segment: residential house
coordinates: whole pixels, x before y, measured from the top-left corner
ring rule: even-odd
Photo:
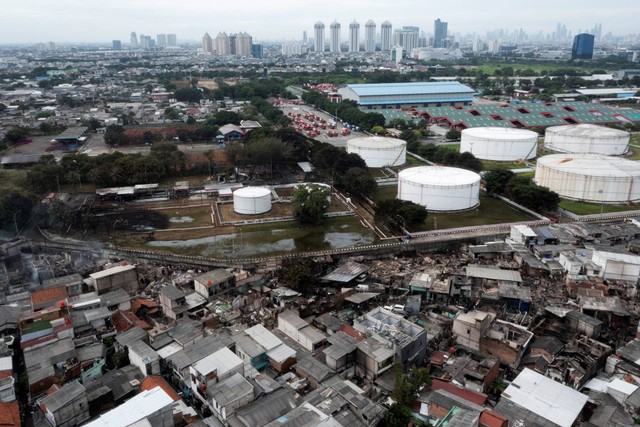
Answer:
[[[74,274],[52,278],[44,280],[42,284],[43,289],[56,288],[54,287],[64,286],[67,290],[67,296],[74,296],[78,295],[82,293],[82,287],[83,281],[82,276],[76,273]]]
[[[161,387],[156,387],[150,390],[146,390],[142,391],[137,395],[91,422],[85,425],[87,427],[133,426],[145,419],[145,425],[149,425],[155,427],[171,427],[175,426],[173,415],[173,411],[174,399]]]
[[[286,310],[278,314],[278,329],[282,331],[305,348],[308,350],[313,351],[318,350],[326,344],[326,335],[319,330],[309,325],[309,324],[294,313],[288,310]]]
[[[236,279],[234,274],[224,269],[216,269],[194,277],[194,283],[195,291],[209,301],[213,300],[217,294],[235,288]]]
[[[40,408],[45,416],[53,426],[60,427],[74,427],[83,423],[89,419],[89,409],[85,387],[78,380],[65,384],[65,385],[47,396],[40,401]]]
[[[571,427],[581,414],[589,398],[588,396],[561,384],[532,370],[525,368],[504,391],[500,400],[496,406],[495,411],[508,417],[513,425],[519,425],[537,427],[549,426],[566,427]]]
[[[123,289],[130,293],[136,292],[139,288],[137,266],[133,265],[126,265],[126,262],[125,265],[117,266],[98,272],[90,274],[88,280],[89,286],[100,295],[114,290]]]
[[[175,286],[171,284],[162,287],[159,294],[159,300],[163,311],[166,316],[175,320],[184,316],[183,315],[188,309],[186,302],[185,294]]]
[[[128,354],[130,363],[138,368],[144,376],[155,375],[160,375],[160,366],[158,353],[142,340],[132,342],[128,347]]]
[[[226,347],[224,347],[219,350],[198,361],[189,367],[190,380],[190,386],[193,393],[202,403],[207,404],[207,390],[216,384],[232,376],[236,373],[244,375],[244,365],[242,360]]]
[[[209,400],[208,404],[214,414],[220,421],[224,422],[238,409],[246,405],[254,400],[254,389],[251,383],[244,378],[241,374],[236,372],[231,376],[215,384],[210,388],[207,389],[206,393]]]

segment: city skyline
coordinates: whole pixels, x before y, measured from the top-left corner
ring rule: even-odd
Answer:
[[[176,33],[181,40],[200,40],[204,32],[215,33],[234,30],[249,32],[258,40],[296,40],[301,38],[302,31],[312,32],[314,23],[321,21],[328,27],[336,19],[345,29],[354,19],[362,23],[372,20],[378,24],[389,20],[394,27],[415,26],[428,33],[433,32],[433,21],[438,18],[449,24],[449,34],[483,33],[501,28],[512,30],[521,28],[530,34],[555,32],[557,22],[562,22],[573,33],[590,31],[596,23],[602,23],[604,35],[610,32],[619,36],[638,33],[634,18],[640,14],[640,4],[633,0],[622,0],[613,7],[602,7],[602,2],[591,0],[558,2],[543,0],[514,9],[513,2],[506,0],[486,0],[481,7],[469,8],[469,0],[452,0],[444,4],[429,5],[411,0],[400,0],[391,6],[388,2],[356,0],[348,4],[331,0],[304,5],[304,13],[300,13],[299,4],[290,0],[277,0],[267,3],[250,1],[241,4],[230,2],[221,4],[195,0],[186,0],[177,7],[175,3],[164,0],[127,2],[116,0],[101,5],[99,11],[89,2],[77,0],[62,0],[52,3],[46,0],[25,0],[19,3],[3,5],[3,24],[0,28],[0,44],[35,43],[49,40],[59,42],[109,42],[115,39],[127,41],[131,31],[154,36],[159,33]]]

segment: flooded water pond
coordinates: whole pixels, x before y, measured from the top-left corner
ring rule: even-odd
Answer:
[[[150,247],[183,254],[208,256],[222,258],[234,258],[257,257],[290,253],[326,250],[365,245],[375,243],[376,237],[372,232],[360,224],[358,220],[352,217],[328,220],[322,226],[306,227],[302,228],[293,223],[264,224],[257,226],[247,226],[241,227],[240,232],[228,235],[212,236],[203,238],[177,241],[153,241],[146,243]]]

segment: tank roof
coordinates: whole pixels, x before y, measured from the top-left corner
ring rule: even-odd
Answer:
[[[538,159],[538,165],[578,175],[608,177],[619,177],[628,178],[634,176],[640,176],[640,164],[637,162],[617,157],[608,156],[593,154],[553,154],[542,157]]]
[[[560,134],[569,136],[582,137],[622,137],[629,136],[629,133],[625,131],[592,124],[580,124],[576,125],[554,126],[547,128],[546,133]]]
[[[474,128],[464,129],[462,132],[462,136],[468,135],[481,138],[494,139],[503,139],[507,140],[522,139],[533,139],[537,140],[538,134],[530,130],[513,128],[501,127],[478,127]]]
[[[399,172],[398,179],[408,181],[419,184],[425,184],[436,185],[445,187],[450,186],[467,185],[474,184],[480,181],[480,175],[474,172],[464,169],[442,166],[423,166],[405,169]]]
[[[271,190],[265,187],[243,187],[233,192],[234,196],[245,197],[262,197],[271,194]]]
[[[347,141],[348,146],[354,146],[360,148],[382,149],[385,148],[395,148],[407,146],[404,140],[393,138],[377,136],[372,136],[370,137],[364,137],[354,138]]]

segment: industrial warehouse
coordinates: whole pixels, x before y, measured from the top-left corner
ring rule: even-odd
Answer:
[[[338,93],[345,99],[357,102],[360,107],[367,110],[398,109],[406,109],[428,107],[439,107],[446,106],[457,107],[471,105],[475,91],[466,85],[455,82],[427,82],[405,83],[371,84],[349,84],[338,89]]]

